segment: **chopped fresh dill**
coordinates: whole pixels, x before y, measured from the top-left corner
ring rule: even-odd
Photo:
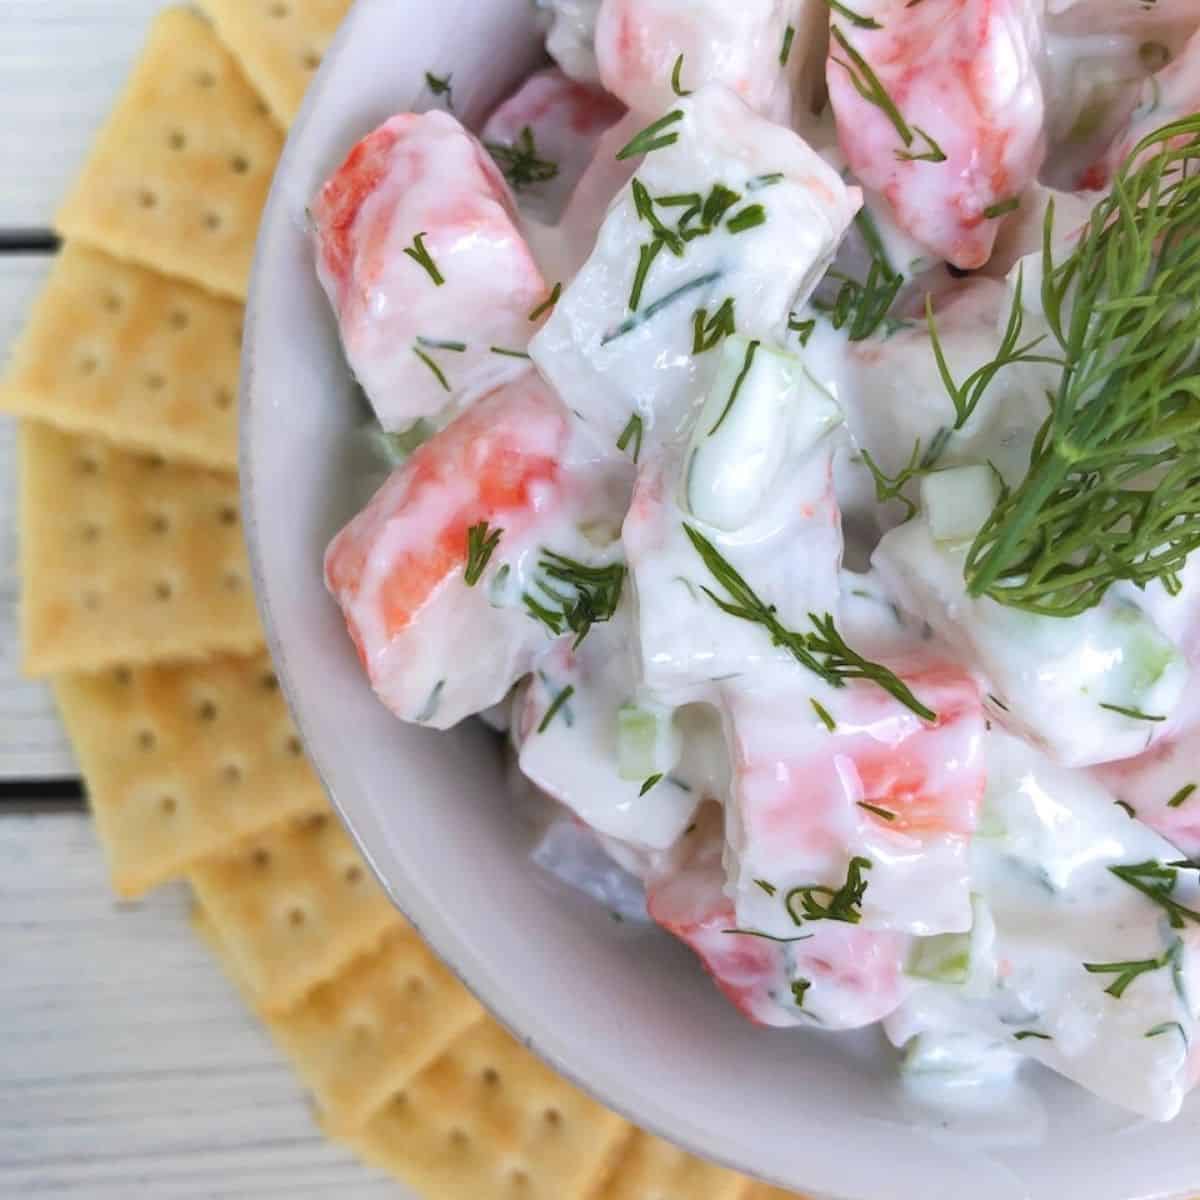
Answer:
[[[781,65],[786,66],[789,60],[794,41],[796,30],[791,24],[788,24],[785,30],[780,52],[779,59]]]
[[[865,801],[859,801],[857,806],[887,821],[892,822],[896,820],[897,814],[891,810],[885,808]]]
[[[435,685],[421,710],[414,719],[416,724],[426,724],[434,718],[440,705],[442,695],[447,681],[443,678]]]
[[[667,132],[671,126],[684,119],[684,112],[680,109],[676,109],[655,121],[637,134],[616,156],[619,161],[641,156],[676,143],[680,137],[678,131]]]
[[[643,419],[640,414],[634,413],[630,418],[616,443],[618,449],[623,452],[627,450],[631,443],[633,444],[632,458],[634,463],[638,462],[642,446],[644,430]]]
[[[1184,945],[1178,938],[1159,958],[1107,963],[1082,963],[1087,973],[1117,975],[1116,979],[1105,989],[1105,993],[1119,1000],[1131,984],[1142,975],[1170,966],[1174,969],[1177,965]]]
[[[1098,707],[1135,720],[1158,723],[1166,721],[1167,717],[1163,715],[1148,714],[1135,708],[1107,703],[1100,703]]]
[[[447,107],[453,111],[452,75],[448,74],[442,78],[429,71],[425,71],[425,78],[426,84],[431,94],[437,97],[445,96]]]
[[[1155,860],[1148,860],[1141,863],[1129,865],[1109,866],[1109,871],[1122,881],[1141,893],[1165,911],[1172,928],[1182,929],[1188,921],[1200,924],[1200,913],[1179,903],[1172,895],[1178,880],[1178,871],[1175,866],[1163,864]]]
[[[561,297],[563,289],[563,282],[556,282],[545,300],[529,313],[528,321],[535,322],[556,305]]]
[[[436,263],[424,244],[426,232],[420,232],[414,238],[413,246],[405,248],[403,253],[412,259],[427,272],[436,286],[440,287],[446,282]]]
[[[1019,1040],[1033,1039],[1046,1040],[1053,1040],[1052,1036],[1038,1031],[1030,1030],[1020,1030],[1013,1033],[1014,1039]]]
[[[862,876],[863,871],[871,869],[871,860],[861,856],[854,856],[848,864],[846,881],[837,890],[820,884],[793,888],[785,895],[784,904],[793,922],[798,926],[807,921],[830,920],[858,925],[862,919],[861,906],[868,884]],[[798,900],[800,912],[795,908]]]
[[[1021,201],[1019,196],[1014,195],[985,208],[983,214],[986,219],[997,219],[1019,208]]]
[[[730,218],[727,224],[729,232],[736,235],[765,224],[767,220],[765,208],[760,204],[754,204],[748,206]]]
[[[712,271],[699,276],[678,286],[670,292],[654,301],[638,312],[632,314],[601,339],[601,348],[608,345],[643,325],[690,293],[705,288],[718,281],[723,274],[719,271]]]
[[[809,990],[812,986],[812,981],[806,978],[801,977],[791,982],[791,989],[794,1000],[798,1008],[803,1008],[806,995]]]
[[[811,706],[819,719],[829,732],[835,732],[837,729],[837,722],[825,707],[814,697],[809,699]]]
[[[1172,808],[1180,808],[1196,791],[1198,785],[1194,782],[1190,782],[1179,789],[1167,803],[1167,807]]]
[[[1189,1039],[1186,1031],[1181,1023],[1177,1021],[1167,1021],[1159,1024],[1148,1030],[1144,1036],[1149,1039],[1161,1036],[1172,1031],[1177,1031],[1183,1042],[1185,1049],[1189,1047]]]
[[[710,318],[707,309],[699,308],[694,315],[694,333],[692,351],[693,355],[704,353],[716,347],[725,337],[736,333],[735,300],[729,296],[716,310]]]
[[[816,323],[815,319],[801,319],[794,314],[789,316],[788,327],[789,331],[797,333],[799,341],[802,347],[807,347],[808,342],[815,329]]]
[[[557,163],[541,158],[536,145],[532,128],[526,125],[512,145],[494,142],[484,143],[486,149],[500,168],[511,187],[518,192],[530,186],[551,181],[559,175],[560,168]]]
[[[684,62],[684,55],[681,53],[676,60],[674,66],[672,74],[671,83],[672,90],[675,95],[682,98],[691,95],[691,91],[684,88],[681,81],[682,73]]]
[[[895,129],[905,149],[895,151],[896,159],[907,161],[944,162],[946,156],[939,145],[922,129],[908,124],[888,92],[866,60],[852,45],[838,26],[833,23],[830,34],[850,61],[835,57],[831,51],[830,60],[845,69],[851,83],[861,96],[883,112]],[[910,148],[918,138],[925,147],[920,153],[913,152]]]
[[[777,892],[777,888],[767,880],[763,879],[755,879],[753,883],[758,887],[768,896],[773,898]]]
[[[499,528],[491,531],[487,522],[483,521],[471,526],[467,533],[467,561],[464,573],[464,580],[467,586],[472,587],[478,583],[502,536],[503,530]]]
[[[431,357],[418,347],[414,346],[413,352],[429,369],[434,375],[441,387],[448,392],[452,390],[446,376],[442,370]]]
[[[576,635],[575,647],[582,643],[593,624],[611,621],[619,604],[627,571],[623,563],[595,566],[574,560],[550,550],[544,550],[538,562],[540,598],[525,594],[524,602],[528,612],[556,635],[569,631]]]
[[[467,345],[463,342],[428,338],[419,335],[415,340],[419,346],[425,349],[461,353],[467,351]]]
[[[539,735],[545,733],[559,712],[563,710],[575,691],[574,685],[568,685],[557,693],[536,730]],[[564,712],[564,716],[567,720],[569,726],[571,722],[568,712]]]
[[[489,348],[491,353],[502,356],[524,359],[529,359],[530,355],[526,351],[516,350],[495,346]]]
[[[644,244],[639,248],[639,256],[629,299],[628,306],[631,313],[636,313],[640,306],[642,294],[647,280],[650,268],[665,244],[662,240],[657,238],[651,242]]]
[[[1136,819],[1136,812],[1132,806],[1126,801],[1118,799],[1114,801],[1114,805],[1121,808],[1132,819]]]
[[[778,618],[775,607],[764,604],[746,581],[703,534],[685,522],[683,528],[693,546],[727,597],[723,599],[707,587],[702,589],[712,602],[733,617],[763,626],[774,644],[785,649],[801,664],[835,687],[844,687],[847,680],[862,679],[875,684],[925,721],[936,722],[937,714],[920,702],[903,681],[885,666],[870,661],[852,649],[837,631],[832,615],[808,614],[814,631],[806,634],[787,629]]]
[[[846,18],[854,27],[872,30],[878,30],[884,27],[873,18],[863,16],[850,8],[839,0],[826,0],[828,7],[834,12]]]
[[[664,777],[663,773],[656,773],[647,778],[641,786],[639,793],[639,797],[644,796],[656,786]]]
[[[773,942],[789,944],[809,940],[816,935],[810,933],[789,937],[781,937],[764,932],[740,928],[727,928],[720,931],[724,934],[746,936],[759,938]]]
[[[753,366],[753,362],[761,343],[755,339],[748,344],[743,364],[724,407],[718,418],[708,432],[709,437],[716,434],[732,409]]]
[[[747,181],[745,189],[749,192],[753,192],[782,183],[786,176],[781,172],[773,172],[753,177]]]

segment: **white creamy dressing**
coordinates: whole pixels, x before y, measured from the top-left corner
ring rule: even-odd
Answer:
[[[1031,1058],[1119,1105],[1159,1120],[1173,1117],[1200,1070],[1193,1048],[1200,1011],[1200,886],[1191,867],[1166,865],[1200,851],[1200,562],[1188,562],[1175,587],[1118,585],[1082,616],[1052,619],[967,594],[963,562],[975,530],[1003,487],[1019,485],[1061,374],[1055,363],[1021,362],[994,373],[968,418],[957,415],[938,364],[925,296],[950,380],[962,385],[995,359],[1016,312],[1020,341],[1058,353],[1040,302],[1043,219],[1053,203],[1055,254],[1067,254],[1096,196],[1051,188],[1031,176],[1047,143],[1055,165],[1041,176],[1069,189],[1105,158],[1158,62],[1142,48],[1150,38],[1178,54],[1200,14],[1160,0],[1155,15],[1107,19],[1109,0],[1052,0],[1045,28],[1037,4],[1005,0],[970,30],[995,73],[982,97],[968,98],[957,50],[940,34],[927,81],[889,76],[933,130],[940,70],[963,127],[946,135],[952,181],[900,159],[876,108],[850,136],[826,114],[791,119],[811,141],[774,122],[812,91],[812,55],[824,56],[823,1],[761,0],[735,8],[652,0],[548,0],[550,52],[569,76],[605,85],[635,109],[567,165],[577,185],[558,225],[526,203],[524,225],[543,276],[565,286],[533,323],[525,299],[493,317],[533,362],[510,361],[514,463],[550,455],[559,470],[496,509],[473,493],[483,457],[411,500],[418,464],[436,462],[479,393],[469,355],[446,395],[403,364],[434,438],[390,480],[343,537],[365,548],[363,583],[338,592],[379,695],[402,717],[443,728],[481,709],[508,729],[521,775],[563,807],[540,838],[534,859],[630,920],[649,916],[691,946],[733,1003],[760,1024],[846,1029],[882,1021],[910,1077],[929,1087],[1000,1089]],[[401,634],[390,627],[386,593],[410,553],[436,533],[485,518],[504,532],[473,587],[453,560]],[[617,610],[584,632],[553,632],[529,605],[555,603],[548,553],[587,569],[627,569]],[[983,127],[1013,143],[993,168],[1017,184],[1019,205],[980,225],[962,217],[988,190],[958,167]],[[514,251],[505,236],[461,259],[481,280],[440,289],[438,319],[471,322]],[[889,315],[865,338],[835,315],[845,281],[864,280],[875,261],[898,279]],[[804,638],[829,630],[885,677],[828,678],[804,659]],[[393,428],[394,366],[369,357],[360,375],[378,414]],[[618,163],[615,153],[667,110],[651,153]],[[875,489],[913,466],[951,473],[911,480],[884,502]],[[375,308],[394,313],[403,261],[383,277]],[[780,69],[779,22],[796,29],[798,62]],[[465,194],[483,187],[457,142],[452,157]],[[909,14],[901,48],[931,35],[927,11]],[[617,19],[634,22],[643,49],[622,59]],[[960,279],[940,257],[987,258],[984,268]],[[901,0],[860,0],[854,9],[892,19]],[[571,114],[552,105],[544,127],[559,137]],[[1143,868],[1151,896],[1109,868]],[[367,323],[374,355],[390,330]],[[361,330],[343,327],[353,362]],[[685,91],[669,87],[677,54]]]

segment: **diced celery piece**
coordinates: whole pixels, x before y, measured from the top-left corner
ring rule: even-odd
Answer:
[[[660,708],[625,703],[618,711],[617,745],[618,749],[618,771],[621,778],[630,781],[643,781],[656,774],[664,774],[674,766],[678,753],[677,736],[674,729],[672,711]]]
[[[989,465],[972,465],[951,468],[926,475],[921,482],[922,505],[927,515],[932,535],[937,542],[953,542],[973,538],[993,511],[999,499],[1000,487],[996,474]]]
[[[954,984],[964,984],[969,976],[971,961],[971,938],[969,933],[950,933],[914,939],[904,971],[910,976],[941,983]]]

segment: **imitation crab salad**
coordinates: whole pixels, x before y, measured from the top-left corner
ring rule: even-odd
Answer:
[[[551,59],[472,133],[454,115],[468,84],[431,67],[418,105],[366,134],[311,203],[317,266],[390,474],[328,548],[324,572],[374,690],[400,719],[444,730],[476,713],[506,729],[519,772],[557,806],[536,854],[627,916],[649,917],[693,949],[728,1000],[757,1024],[840,1031],[880,1023],[911,1077],[998,1085],[1031,1058],[1116,1104],[1161,1121],[1178,1114],[1200,1066],[1200,3],[1171,0],[541,0]]]

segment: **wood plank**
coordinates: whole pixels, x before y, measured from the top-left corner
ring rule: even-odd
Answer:
[[[76,774],[77,769],[47,686],[21,677],[17,614],[19,583],[17,575],[15,420],[0,416],[0,779],[62,778]],[[52,260],[46,256],[0,255],[0,362],[6,361],[8,349],[22,326],[28,307],[46,275]]]
[[[4,81],[0,107],[0,161],[7,165],[4,186],[0,188],[0,229],[48,228],[59,200],[79,166],[95,132],[102,123],[140,47],[153,14],[169,4],[170,0],[52,0],[0,0],[0,78]]]
[[[250,1018],[188,926],[185,890],[169,888],[136,905],[117,905],[110,897],[94,834],[82,814],[0,815],[0,1141],[0,1195],[123,1200],[139,1194],[158,1200],[196,1200],[201,1197],[378,1200],[405,1200],[404,1189],[365,1168],[321,1137],[300,1088],[262,1031]]]

